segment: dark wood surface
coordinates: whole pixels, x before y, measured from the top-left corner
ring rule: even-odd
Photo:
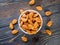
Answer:
[[[0,0],[0,45],[60,45],[60,3],[59,5],[60,1],[60,0],[36,0],[36,4],[33,6],[31,6],[28,4],[29,0],[12,0],[6,1],[8,0]],[[45,30],[47,21],[50,19],[53,21],[53,24],[51,28],[49,29],[53,32],[52,36],[49,36],[45,34],[43,34],[39,31],[36,35],[32,35],[30,36],[25,34],[19,29],[18,22],[15,26],[15,30],[16,29],[20,30],[19,33],[20,35],[22,32],[22,35],[21,35],[15,40],[11,43],[7,42],[12,38],[16,36],[17,35],[13,35],[12,36],[11,31],[9,28],[9,24],[12,20],[16,18],[18,20],[20,13],[19,14],[19,9],[22,8],[25,10],[27,10],[32,9],[37,11],[36,9],[34,8],[38,5],[40,5],[44,8],[43,9],[42,11],[38,11],[41,15],[42,15],[43,21],[43,26],[41,30]],[[21,40],[21,36],[22,36],[25,35],[28,37],[28,42],[27,43],[23,43]],[[52,15],[48,17],[45,16],[44,11],[47,11],[45,10],[50,10],[52,13]],[[35,40],[37,37],[37,41]],[[34,37],[35,37],[35,38],[34,39]],[[6,38],[8,39],[5,39]],[[6,40],[3,40],[4,39]]]

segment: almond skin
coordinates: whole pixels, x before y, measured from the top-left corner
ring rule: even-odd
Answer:
[[[46,30],[46,35],[47,33],[50,37],[52,34],[52,32],[50,30]]]
[[[13,30],[12,33],[13,34],[15,35],[16,34],[20,31],[17,30]]]

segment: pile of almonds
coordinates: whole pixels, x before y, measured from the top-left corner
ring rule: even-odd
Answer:
[[[37,32],[37,31],[41,25],[42,23],[42,21],[39,15],[35,12],[34,12],[30,11],[32,12],[27,12],[22,15],[21,15],[20,19],[21,17],[20,22],[20,27],[29,34],[36,34]]]

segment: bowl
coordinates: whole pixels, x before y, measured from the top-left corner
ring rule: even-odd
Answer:
[[[43,20],[41,14],[34,10],[26,10],[21,14],[20,15],[18,19],[18,23],[19,27],[21,30],[22,31],[26,34],[29,34],[27,32],[23,30],[20,26],[20,19],[23,14],[27,12],[32,12],[30,11],[37,13],[39,16],[42,22],[40,27],[39,27],[37,31],[38,33],[41,29],[43,24]]]

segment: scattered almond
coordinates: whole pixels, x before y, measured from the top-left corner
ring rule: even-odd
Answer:
[[[17,23],[17,19],[13,19],[12,22],[12,24],[16,24]]]
[[[29,3],[29,5],[34,5],[35,4],[35,0],[30,0]]]
[[[46,35],[47,33],[50,37],[52,34],[52,32],[50,30],[46,30]]]
[[[11,22],[9,26],[10,29],[14,29],[14,26]]]
[[[49,22],[48,20],[47,26],[50,27],[51,27],[53,23],[52,23],[51,19]]]
[[[46,11],[45,14],[47,16],[49,16],[53,13],[50,11]]]
[[[20,31],[17,30],[13,30],[12,33],[13,34],[15,35],[16,34]]]
[[[43,10],[41,6],[36,6],[36,9],[40,11],[42,11]]]
[[[27,42],[28,41],[27,37],[23,36],[21,38],[23,42]]]

